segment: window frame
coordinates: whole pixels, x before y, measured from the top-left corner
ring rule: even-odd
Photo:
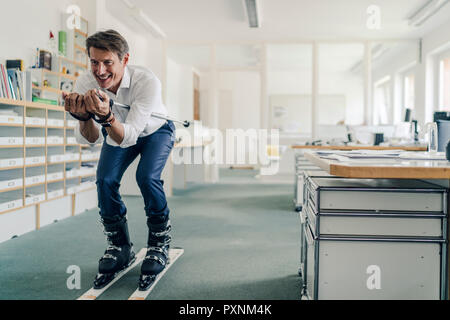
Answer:
[[[450,50],[447,50],[442,53],[438,55],[436,60],[437,74],[437,110],[435,111],[446,111],[450,112],[450,100],[448,106],[444,106],[444,79],[443,66],[444,60],[449,60],[449,70],[450,68]],[[449,81],[448,86],[450,86],[450,78],[447,80]]]

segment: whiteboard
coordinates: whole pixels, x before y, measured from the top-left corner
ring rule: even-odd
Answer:
[[[283,132],[312,134],[312,99],[311,95],[272,95],[269,97],[270,111],[270,127],[274,129],[278,129]]]

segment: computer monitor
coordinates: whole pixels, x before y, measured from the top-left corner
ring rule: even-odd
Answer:
[[[410,122],[411,120],[411,109],[407,108],[405,110],[405,115],[404,122]]]
[[[438,152],[445,152],[446,146],[447,144],[450,139],[450,121],[446,120],[437,120],[438,136]]]
[[[437,120],[450,120],[450,112],[444,112],[438,111],[440,112],[434,112],[433,118],[433,122],[437,122]]]

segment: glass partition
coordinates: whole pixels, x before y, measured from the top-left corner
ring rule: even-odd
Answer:
[[[317,128],[316,135],[319,138],[345,138],[346,132],[345,125],[355,125],[364,123],[364,43],[324,43],[318,45],[318,89],[316,119]]]
[[[267,90],[269,101],[269,128],[279,129],[282,134],[290,134],[308,137],[312,136],[312,44],[269,44],[267,47]]]

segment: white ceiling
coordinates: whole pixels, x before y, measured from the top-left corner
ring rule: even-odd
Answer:
[[[259,45],[229,45],[220,43],[253,42],[265,41],[270,42],[307,40],[417,39],[441,24],[450,19],[450,4],[448,4],[419,28],[409,27],[407,19],[429,0],[260,0],[262,17],[262,27],[257,29],[249,28],[244,9],[243,0],[127,0],[127,2],[143,10],[165,33],[169,42],[168,54],[176,63],[192,65],[200,69],[207,68],[210,62],[210,47],[206,44],[214,42],[218,43],[216,49],[218,66],[254,66],[258,63]],[[303,69],[312,68],[311,63],[312,52],[310,44],[281,44],[272,43],[267,46],[267,61],[270,69],[298,68]],[[324,43],[319,46],[319,56],[322,68],[329,70],[340,71],[349,70],[362,61],[363,48],[361,43],[333,44]],[[131,12],[122,0],[107,0],[107,7],[110,12],[133,29],[142,32],[148,32],[127,14]],[[379,5],[381,12],[381,30],[369,30],[366,26],[367,15],[366,11],[369,5]],[[332,61],[340,61],[338,66]],[[190,43],[198,45],[185,45]]]
[[[418,38],[432,29],[450,18],[450,5],[448,4],[437,14],[419,28],[408,26],[407,18],[429,0],[260,0],[262,17],[262,27],[257,29],[249,28],[244,11],[243,0],[127,0],[142,9],[166,33],[168,41],[206,42],[219,41],[275,41],[297,39],[333,39]],[[381,10],[381,30],[369,30],[366,26],[367,15],[366,11],[369,5],[378,5]],[[121,0],[108,0],[108,3],[120,5]]]

